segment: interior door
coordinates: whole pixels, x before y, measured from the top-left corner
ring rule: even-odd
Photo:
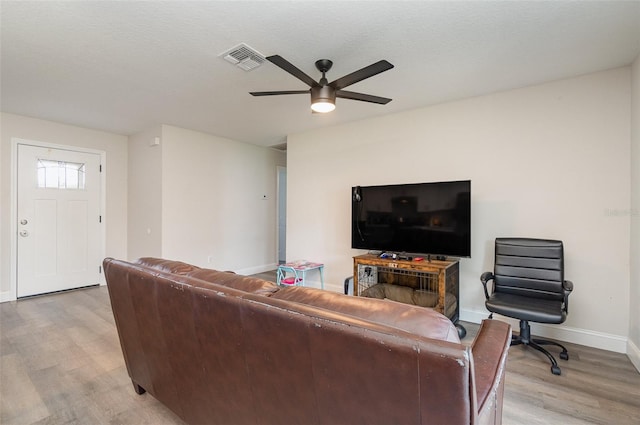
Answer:
[[[100,283],[100,268],[102,240],[100,207],[101,177],[100,155],[91,153],[18,144],[17,230],[17,296],[21,297],[87,286]]]

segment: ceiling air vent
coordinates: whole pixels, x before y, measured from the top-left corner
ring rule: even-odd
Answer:
[[[254,49],[243,43],[242,43],[219,55],[229,62],[246,71],[249,71],[258,67],[265,61],[265,57]]]

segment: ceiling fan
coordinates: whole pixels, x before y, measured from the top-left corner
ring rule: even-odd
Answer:
[[[325,75],[332,67],[333,61],[326,59],[322,59],[315,62],[315,66],[322,74],[322,78],[317,82],[309,76],[279,55],[265,57],[269,61],[300,80],[311,87],[307,90],[249,92],[254,96],[266,96],[311,93],[311,111],[323,113],[330,112],[335,109],[335,98],[342,98],[380,104],[386,104],[392,100],[388,98],[342,90],[343,88],[393,68],[394,66],[386,60],[382,60],[342,77],[329,83]]]

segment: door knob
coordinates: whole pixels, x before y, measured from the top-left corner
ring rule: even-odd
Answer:
[[[28,231],[24,230],[21,230],[19,233],[19,235],[23,237],[27,237],[29,235]]]
[[[25,225],[29,223],[28,222],[26,219],[22,219],[20,222],[21,225]]]

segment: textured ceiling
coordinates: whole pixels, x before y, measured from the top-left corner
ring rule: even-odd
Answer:
[[[127,135],[161,124],[169,124],[269,147],[284,142],[287,134],[351,121],[627,65],[640,55],[640,1],[566,2],[488,2],[366,1],[228,2],[214,1],[196,2],[1,2],[1,106],[3,111]],[[325,115],[310,113],[308,95],[252,98],[248,91],[307,89],[303,83],[268,62],[247,73],[217,56],[242,41],[265,55],[279,54],[317,80],[320,76],[313,63],[322,57],[335,61],[327,77],[330,81],[384,58],[396,68],[349,87],[349,90],[393,98],[387,106],[338,99],[336,111]]]

